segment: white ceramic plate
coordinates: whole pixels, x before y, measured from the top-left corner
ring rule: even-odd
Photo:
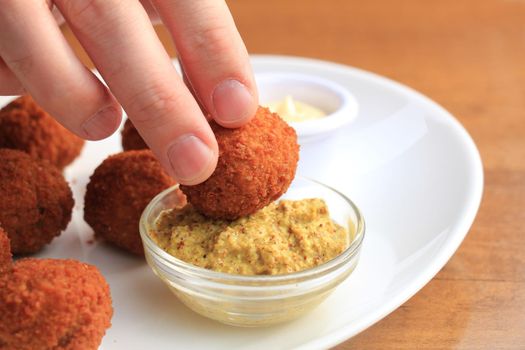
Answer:
[[[254,56],[253,63],[256,72],[284,71],[313,74],[333,80],[347,87],[356,96],[361,110],[356,121],[326,141],[302,148],[299,172],[322,181],[346,193],[363,211],[368,226],[360,263],[355,272],[324,302],[310,314],[294,322],[262,329],[233,328],[200,317],[182,305],[152,273],[145,262],[100,243],[89,243],[93,233],[82,219],[83,196],[86,183],[93,170],[107,155],[120,151],[120,139],[118,135],[101,142],[87,144],[80,158],[65,171],[73,188],[76,201],[73,219],[66,232],[40,253],[38,257],[73,258],[97,265],[110,283],[115,312],[110,329],[103,340],[102,349],[285,349],[293,348],[314,349],[333,346],[358,333],[387,315],[422,288],[444,265],[456,250],[471,226],[481,200],[483,176],[479,154],[470,136],[448,112],[424,96],[404,86],[373,74],[345,66],[309,59],[269,56]],[[1,97],[0,104],[5,104],[9,99]]]

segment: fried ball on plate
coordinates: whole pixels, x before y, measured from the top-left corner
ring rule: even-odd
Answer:
[[[96,267],[73,260],[39,259],[30,258],[16,261],[8,272],[0,275],[0,348],[23,350],[46,349],[97,350],[106,331],[110,327],[113,311],[109,288],[104,278]]]
[[[4,230],[0,227],[0,274],[2,273],[9,268],[12,262],[12,259],[10,247],[10,242],[8,237]]]
[[[21,151],[9,149],[0,149],[0,223],[10,239],[12,252],[16,254],[22,254],[35,253],[57,236],[66,228],[71,218],[71,214],[74,203],[71,190],[60,171],[47,161],[32,158],[28,154]]]
[[[217,139],[219,147],[219,157],[216,170],[209,179],[200,184],[192,186],[179,186],[189,201],[198,211],[207,216],[213,218],[233,220],[253,213],[280,197],[288,188],[295,175],[299,154],[299,148],[295,131],[275,113],[271,113],[267,108],[259,107],[254,117],[248,124],[236,129],[225,128],[212,121],[211,126]]]
[[[84,144],[84,140],[75,135],[66,129],[53,119],[50,115],[37,105],[31,97],[26,95],[18,98],[10,103],[0,110],[0,148],[8,148],[21,150],[28,153],[35,158],[47,160],[60,169],[62,169],[69,164],[79,155]]]
[[[96,236],[105,240],[119,247],[138,255],[144,255],[142,243],[139,232],[139,222],[142,212],[152,198],[165,189],[175,184],[174,180],[165,172],[150,150],[141,150],[139,151],[128,151],[113,155],[104,160],[96,169],[91,177],[87,187],[84,206],[84,219],[93,229]]]
[[[125,151],[130,150],[136,150],[147,149],[149,148],[129,118],[124,122],[124,126],[121,132],[121,137],[122,147]]]

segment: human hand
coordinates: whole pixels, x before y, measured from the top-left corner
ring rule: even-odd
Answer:
[[[247,52],[225,2],[220,0],[150,0],[173,37],[184,73],[185,86],[155,33],[145,8],[152,12],[147,0],[143,0],[145,7],[137,0],[35,0],[29,1],[5,0],[0,9],[0,95],[20,94],[26,91],[65,127],[83,138],[97,140],[107,137],[115,131],[121,120],[120,103],[144,139],[170,174],[180,183],[190,185],[202,182],[211,175],[217,163],[218,151],[217,143],[199,104],[220,124],[226,127],[238,127],[247,122],[254,114],[258,104],[256,88]],[[109,90],[80,62],[62,35],[52,12],[53,2],[68,23],[108,85]]]

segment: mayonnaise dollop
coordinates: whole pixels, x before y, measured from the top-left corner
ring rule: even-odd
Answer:
[[[283,100],[274,102],[268,104],[269,109],[273,112],[279,114],[279,116],[288,122],[300,122],[310,120],[319,119],[325,117],[326,113],[320,109],[300,101],[295,100],[290,96],[286,96]]]

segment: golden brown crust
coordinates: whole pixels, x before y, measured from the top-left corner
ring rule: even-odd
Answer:
[[[8,237],[4,230],[0,226],[0,274],[7,270],[11,265],[12,263],[12,259],[10,247],[10,242]]]
[[[106,330],[111,325],[112,309],[109,287],[96,267],[72,260],[37,259],[23,259],[16,262],[9,273],[0,276],[0,348],[5,349],[31,350],[36,349],[93,349],[97,349]]]
[[[127,151],[109,157],[99,165],[90,179],[85,196],[84,211],[84,220],[94,229],[96,236],[138,255],[143,255],[143,248],[138,229],[140,217],[144,209],[154,196],[163,190],[175,184],[174,180],[166,174],[157,160],[149,150],[142,150],[138,151]]]
[[[275,113],[271,113],[267,108],[259,107],[255,116],[249,124],[237,129],[230,129],[222,127],[213,121],[210,123],[218,142],[219,148],[219,158],[216,170],[209,179],[202,183],[194,186],[181,186],[181,190],[185,193],[189,201],[198,211],[207,216],[215,218],[232,220],[255,212],[281,196],[288,188],[295,175],[299,154],[299,148],[295,131]]]
[[[62,169],[73,161],[79,154],[84,144],[84,140],[73,134],[63,127],[33,101],[31,97],[26,95],[18,98],[0,110],[0,148],[5,148],[18,149],[28,153],[33,157],[47,160],[59,168]]]
[[[37,252],[65,229],[71,218],[71,213],[74,203],[71,191],[61,172],[47,161],[35,159],[21,151],[9,149],[0,149],[0,222],[10,238],[12,254],[25,254]]]
[[[149,148],[136,129],[129,118],[124,122],[124,126],[121,132],[121,136],[122,146],[125,151],[130,150],[134,150],[149,149]]]

